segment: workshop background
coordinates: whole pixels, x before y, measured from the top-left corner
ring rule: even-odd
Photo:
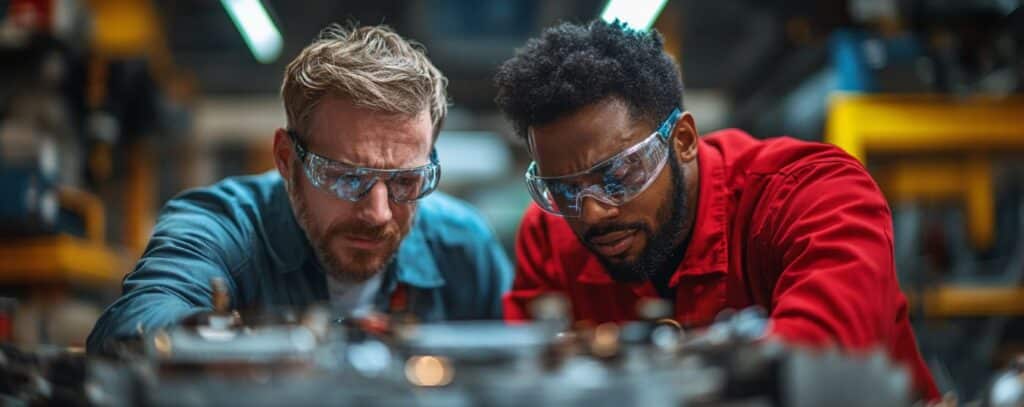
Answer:
[[[606,0],[541,1],[417,0],[338,1],[334,0],[0,0],[0,342],[81,346],[97,315],[120,292],[119,282],[144,248],[161,205],[183,189],[209,184],[227,176],[269,170],[272,132],[286,123],[278,92],[284,66],[330,22],[384,23],[427,46],[429,58],[449,77],[450,114],[437,146],[445,173],[439,187],[480,207],[511,254],[515,228],[529,200],[521,178],[529,158],[494,105],[494,70],[531,36],[560,21],[583,22],[615,11]],[[896,260],[922,350],[940,386],[970,400],[996,371],[1024,350],[1024,108],[1024,8],[1018,0],[671,0],[629,2],[619,13],[640,29],[652,25],[666,37],[666,50],[680,62],[686,87],[685,108],[694,113],[700,132],[737,126],[759,137],[783,135],[834,143],[863,160],[884,190],[894,212]]]

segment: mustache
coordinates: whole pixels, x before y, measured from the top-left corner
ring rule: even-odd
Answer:
[[[326,236],[336,236],[341,235],[354,237],[359,239],[372,240],[389,240],[398,235],[397,227],[389,223],[382,225],[370,225],[363,223],[345,223],[332,226],[326,231]]]
[[[613,223],[594,226],[587,229],[582,235],[584,240],[588,242],[597,237],[613,232],[629,230],[639,230],[649,234],[650,232],[649,227],[645,224],[641,222],[636,222],[632,223]]]

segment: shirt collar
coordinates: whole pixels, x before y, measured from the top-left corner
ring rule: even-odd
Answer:
[[[307,262],[316,262],[313,250],[304,232],[296,220],[283,180],[278,176],[278,181],[272,188],[268,216],[265,220],[267,237],[269,241],[268,253],[275,265],[278,272],[287,273],[307,267]],[[443,286],[445,282],[437,266],[424,234],[425,221],[417,215],[410,232],[403,240],[393,261],[386,269],[388,273],[395,273],[398,282],[421,288],[435,288]]]
[[[724,186],[725,171],[722,157],[720,152],[706,144],[702,138],[698,138],[698,156],[699,182],[695,221],[688,245],[684,248],[686,252],[669,283],[669,287],[675,287],[684,276],[698,275],[725,272],[728,258],[727,247],[727,193]],[[610,284],[617,283],[608,276],[596,255],[590,255],[577,279],[580,283],[601,284]],[[653,294],[655,289],[647,282],[627,284],[638,293]]]

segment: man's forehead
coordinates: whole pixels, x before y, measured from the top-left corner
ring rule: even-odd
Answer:
[[[328,105],[317,111],[311,127],[309,145],[318,153],[338,161],[353,165],[386,168],[408,166],[412,164],[421,164],[429,151],[433,140],[433,127],[427,110],[415,115],[387,113],[348,105]]]
[[[597,139],[614,138],[622,135],[623,131],[616,132],[616,130],[632,130],[638,127],[650,127],[648,122],[637,116],[625,102],[615,97],[608,97],[567,112],[553,119],[527,127],[527,141],[536,144],[536,136],[540,133],[544,136],[548,136],[553,133],[560,133],[575,136],[589,137]]]
[[[527,129],[527,143],[531,153],[544,173],[551,171],[560,173],[583,170],[616,154],[641,140],[650,133],[649,125],[642,121],[635,120],[622,102],[612,104],[606,104],[586,107],[548,124],[537,126],[532,126]]]
[[[318,128],[344,129],[354,133],[367,133],[384,132],[414,136],[426,135],[429,140],[432,128],[429,111],[425,109],[414,114],[398,112],[387,112],[353,104],[339,98],[326,98],[312,114],[311,127]]]

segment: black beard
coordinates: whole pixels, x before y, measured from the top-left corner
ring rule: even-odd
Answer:
[[[645,224],[638,230],[646,235],[647,245],[634,262],[620,262],[614,263],[600,255],[596,256],[604,266],[606,272],[615,281],[625,283],[638,283],[661,276],[670,275],[674,272],[685,253],[686,242],[682,240],[684,232],[684,219],[689,210],[686,194],[686,183],[680,166],[674,155],[670,155],[668,162],[672,179],[672,199],[668,206],[660,208],[656,216],[662,227],[658,234],[653,234]]]

